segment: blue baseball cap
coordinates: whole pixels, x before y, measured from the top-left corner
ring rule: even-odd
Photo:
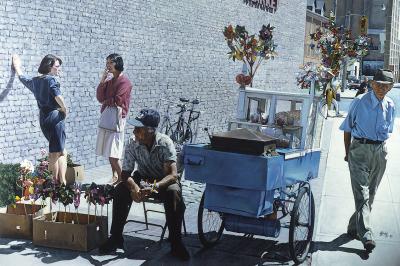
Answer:
[[[131,125],[137,127],[150,127],[157,128],[160,121],[160,117],[159,113],[156,110],[152,109],[147,108],[140,110],[138,117],[137,115],[134,119],[129,119],[127,122]]]

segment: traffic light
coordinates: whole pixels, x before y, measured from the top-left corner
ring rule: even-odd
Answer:
[[[366,35],[368,30],[368,20],[367,16],[361,16],[360,19],[359,23],[360,29],[360,34],[362,35]]]

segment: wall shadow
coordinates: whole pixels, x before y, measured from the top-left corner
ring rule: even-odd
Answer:
[[[3,102],[13,87],[13,85],[15,78],[16,74],[14,69],[11,66],[11,69],[10,74],[11,74],[8,82],[5,89],[2,92],[0,88],[0,103]]]

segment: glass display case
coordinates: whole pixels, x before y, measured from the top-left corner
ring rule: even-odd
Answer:
[[[316,104],[313,99],[312,95],[296,93],[267,91],[251,88],[246,88],[246,90],[240,91],[237,113],[237,120],[229,122],[229,130],[240,128],[249,128],[258,130],[267,135],[272,136],[278,139],[279,146],[283,148],[300,149],[313,148],[313,136],[315,129],[315,118],[316,114],[315,109]]]

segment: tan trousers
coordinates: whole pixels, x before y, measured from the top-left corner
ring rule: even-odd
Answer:
[[[363,144],[359,141],[354,139],[350,145],[348,158],[351,181],[356,210],[354,214],[351,216],[348,227],[348,232],[356,232],[363,243],[368,240],[373,240],[372,230],[370,224],[370,214],[376,192],[386,168],[386,161],[387,151],[385,143],[379,144]]]

